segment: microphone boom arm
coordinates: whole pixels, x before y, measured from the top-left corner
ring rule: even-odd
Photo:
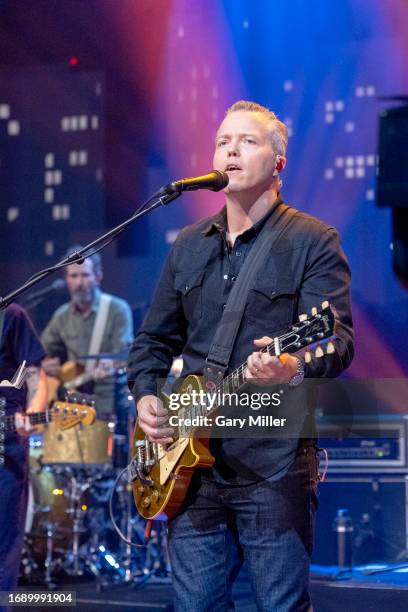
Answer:
[[[0,311],[6,308],[15,298],[24,293],[30,288],[57,271],[73,263],[81,264],[86,258],[102,249],[120,235],[129,225],[158,207],[167,204],[176,199],[182,194],[182,190],[171,193],[159,193],[163,190],[159,190],[139,207],[132,216],[85,246],[79,250],[66,257],[56,264],[38,272],[31,277],[22,285],[4,297],[0,297]],[[154,202],[148,206],[153,199]]]

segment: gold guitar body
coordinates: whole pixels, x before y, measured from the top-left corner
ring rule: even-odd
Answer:
[[[146,445],[149,444],[148,453],[154,462],[144,482],[140,479],[133,480],[132,486],[135,503],[140,514],[147,519],[159,519],[172,518],[178,511],[184,499],[194,471],[198,468],[210,468],[214,462],[214,458],[211,454],[208,447],[208,439],[195,437],[194,431],[187,437],[178,439],[172,444],[166,448],[160,445],[146,442],[145,434],[136,422],[132,446],[132,454],[134,458],[138,451],[138,441],[142,452],[146,453]],[[180,387],[179,394],[190,394],[194,389],[198,393],[203,389],[202,380],[197,376],[189,375]],[[168,408],[168,398],[163,395],[161,399]],[[172,416],[178,414],[173,410],[168,410]]]

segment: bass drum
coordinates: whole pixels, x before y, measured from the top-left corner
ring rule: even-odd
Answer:
[[[112,461],[113,443],[113,438],[115,426],[115,422],[97,419],[93,425],[89,427],[84,427],[80,424],[64,431],[62,431],[52,422],[48,424],[44,432],[43,443],[43,464],[57,464],[69,466],[85,467],[109,465]]]
[[[30,474],[29,497],[25,528],[27,537],[29,541],[32,554],[41,571],[43,570],[47,552],[47,531],[53,532],[53,558],[67,552],[72,546],[73,518],[70,509],[70,497],[71,481],[68,469],[40,465],[40,457],[35,457],[30,451]],[[80,500],[84,514],[88,510],[87,495],[83,493]],[[86,540],[86,532],[81,537],[80,545]]]

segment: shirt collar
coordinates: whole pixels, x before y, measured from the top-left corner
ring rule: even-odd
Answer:
[[[201,233],[206,236],[212,235],[216,230],[220,233],[227,231],[227,219],[226,206],[224,206],[216,216],[211,219],[207,226],[203,229]],[[267,213],[250,228],[242,233],[245,234],[248,232],[257,236],[260,232],[265,224],[277,207],[279,205],[284,202],[281,196],[278,192],[278,196],[271,208]]]

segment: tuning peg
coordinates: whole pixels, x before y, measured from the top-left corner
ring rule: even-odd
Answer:
[[[308,316],[307,318],[307,314],[300,314],[299,317],[299,321],[301,322],[307,320]]]
[[[315,351],[315,354],[316,358],[320,358],[324,356],[324,353],[321,347],[322,346],[318,346]]]
[[[315,307],[314,306],[311,310],[311,315],[314,316],[317,314],[317,308]]]
[[[323,301],[321,305],[323,310],[324,309],[325,309],[329,307],[329,301],[325,300],[326,301]]]
[[[335,351],[335,347],[333,343],[332,342],[328,342],[326,349],[326,353],[329,354],[333,354]]]
[[[312,356],[310,352],[311,351],[306,351],[304,355],[304,359],[305,363],[310,363],[312,358]]]

